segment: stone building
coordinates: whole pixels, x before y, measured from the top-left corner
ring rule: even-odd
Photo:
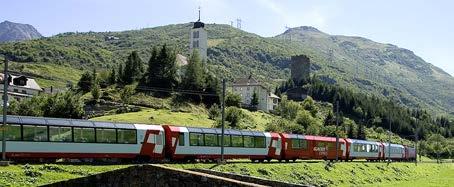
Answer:
[[[7,79],[8,85],[8,100],[15,99],[19,101],[20,100],[26,98],[32,97],[42,92],[43,91],[36,81],[32,78],[28,78],[22,75],[11,75],[10,73],[8,80]],[[3,99],[3,94],[4,74],[0,73],[0,93],[2,96],[2,101]]]
[[[234,81],[232,85],[232,92],[240,95],[241,97],[242,107],[249,108],[251,107],[251,102],[254,92],[258,95],[258,102],[257,109],[268,112],[273,110],[277,107],[280,98],[271,92],[251,76],[243,78],[239,78]]]

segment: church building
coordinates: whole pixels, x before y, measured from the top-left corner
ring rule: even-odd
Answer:
[[[190,55],[194,49],[198,50],[199,53],[202,60],[206,60],[207,58],[207,46],[208,48],[207,39],[207,32],[205,29],[205,25],[204,23],[200,21],[200,8],[199,11],[199,19],[196,21],[191,29],[190,34]]]

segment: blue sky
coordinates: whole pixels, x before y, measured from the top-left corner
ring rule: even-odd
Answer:
[[[263,36],[273,36],[281,33],[285,30],[285,26],[292,27],[306,25],[313,26],[329,34],[360,36],[365,37],[381,43],[391,43],[411,50],[428,62],[440,67],[452,75],[454,75],[454,15],[454,1],[442,0],[431,1],[427,0],[379,0],[375,1],[353,0],[212,0],[165,0],[159,1],[151,0],[10,0],[0,0],[0,21],[8,20],[15,22],[33,24],[44,36],[49,36],[63,32],[76,31],[119,31],[194,21],[197,19],[197,7],[201,5],[202,13],[202,20],[209,23],[228,24],[238,18],[242,19],[242,29]]]

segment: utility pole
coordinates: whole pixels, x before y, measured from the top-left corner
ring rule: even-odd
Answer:
[[[224,136],[225,126],[224,128],[225,122],[225,105],[226,87],[226,82],[225,77],[222,81],[222,105],[222,112],[221,116],[222,120],[221,121],[221,163],[224,163]]]
[[[417,156],[418,156],[417,152],[418,148],[417,149],[418,145],[418,127],[416,127],[415,140],[415,160],[414,160],[416,167],[417,165]]]
[[[5,57],[4,64],[4,76],[3,80],[4,88],[3,93],[4,91],[3,98],[3,124],[1,129],[2,131],[2,161],[6,161],[6,133],[5,135],[6,127],[7,113],[8,95],[7,96],[8,90],[8,83],[9,85],[8,78],[8,61]]]
[[[336,103],[336,162],[338,162],[338,157],[339,157],[338,153],[340,152],[338,152],[339,146],[339,138],[338,133],[339,117],[339,100],[337,100]]]
[[[388,142],[388,165],[390,164],[391,160],[391,115],[389,118],[389,135],[388,139],[389,137]]]

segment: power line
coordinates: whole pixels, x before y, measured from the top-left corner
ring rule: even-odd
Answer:
[[[173,93],[177,93],[193,95],[197,95],[214,96],[219,96],[214,92],[208,92],[192,90],[174,89],[162,88],[156,87],[152,87],[140,86],[136,88],[137,90],[148,91],[162,92]]]

